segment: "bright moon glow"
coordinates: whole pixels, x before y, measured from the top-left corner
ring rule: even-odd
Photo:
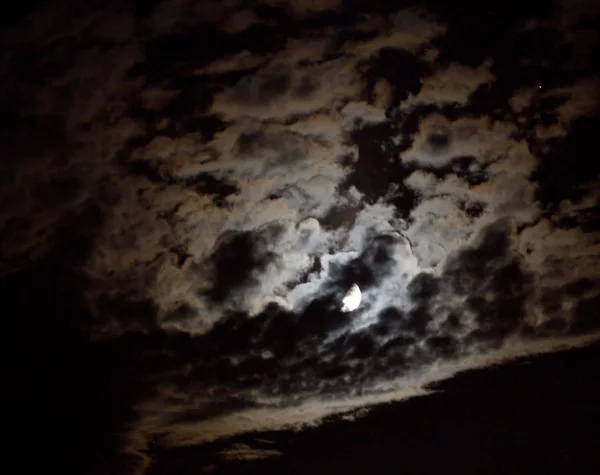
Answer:
[[[360,289],[357,284],[353,284],[346,294],[342,301],[341,312],[349,312],[353,311],[358,308],[361,302],[362,296]]]

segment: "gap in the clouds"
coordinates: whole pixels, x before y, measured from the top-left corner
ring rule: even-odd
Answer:
[[[146,60],[136,66],[131,73],[133,77],[143,74],[150,82],[173,81],[173,76],[181,78],[181,71],[187,71],[204,66],[211,62],[244,50],[257,54],[267,54],[276,52],[282,49],[289,38],[322,37],[325,31],[327,37],[331,40],[329,57],[333,57],[344,42],[355,37],[370,37],[376,33],[356,32],[355,27],[358,20],[357,13],[346,10],[340,11],[325,11],[304,17],[298,17],[285,8],[266,5],[255,5],[253,10],[265,23],[252,25],[238,33],[226,33],[217,29],[214,25],[204,25],[180,34],[165,35],[151,39],[146,45]],[[239,72],[225,73],[224,80],[228,77],[235,77]]]
[[[600,113],[597,112],[594,116],[577,118],[571,125],[569,135],[542,157],[542,162],[531,178],[535,182],[539,184],[537,195],[543,206],[545,215],[550,217],[556,212],[561,201],[566,200],[577,202],[583,198],[586,193],[582,186],[587,183],[593,183],[600,175],[600,162],[595,156],[593,151],[598,149],[598,130],[600,130]],[[577,225],[582,225],[586,222],[590,223],[590,229],[594,229],[593,223],[599,219],[590,209],[590,214],[578,217]]]
[[[596,232],[600,231],[600,201],[597,200],[595,205],[589,209],[583,212],[583,218],[581,224],[581,228],[584,233],[589,233]]]
[[[55,246],[39,260],[11,275],[3,276],[0,282],[1,297],[6,307],[5,315],[11,322],[10,329],[5,335],[5,341],[18,342],[19,350],[13,355],[19,360],[18,371],[19,400],[14,402],[14,407],[27,407],[26,414],[29,429],[40,435],[30,439],[30,446],[41,459],[63,473],[81,473],[100,474],[111,465],[124,466],[129,459],[122,451],[120,436],[135,417],[132,406],[141,394],[142,388],[136,372],[131,370],[136,354],[113,342],[90,342],[87,329],[95,323],[84,297],[85,286],[90,282],[77,270],[87,257],[95,237],[104,224],[104,217],[91,202],[81,212],[63,219],[55,236]]]
[[[355,13],[346,9],[340,9],[336,10],[326,10],[299,20],[299,19],[294,20],[298,25],[298,31],[311,30],[315,32],[330,30],[339,34],[344,33],[348,30],[351,31],[355,30],[359,19]]]
[[[455,62],[474,67],[479,66],[487,57],[494,56],[502,50],[508,37],[519,27],[534,18],[544,19],[550,16],[555,10],[555,5],[553,1],[540,0],[524,3],[517,0],[511,0],[502,4],[478,3],[463,0],[452,3],[428,0],[424,3],[433,13],[447,25],[448,29],[446,33],[432,42],[441,51],[437,60],[443,64]]]
[[[590,48],[589,52],[587,52],[586,56],[580,66],[582,69],[582,74],[595,75],[600,75],[600,42],[595,42]],[[600,31],[600,16],[596,16],[592,21],[592,24],[589,29],[594,32]]]
[[[168,90],[177,91],[177,93],[164,107],[161,112],[162,116],[174,121],[183,123],[188,118],[194,119],[208,113],[213,101],[213,91],[206,86],[206,82],[194,77],[189,79],[192,84],[182,84],[180,80],[173,84],[166,84],[164,89]]]
[[[430,72],[430,65],[410,52],[402,49],[388,48],[383,48],[375,55],[356,66],[366,77],[366,88],[365,93],[367,102],[373,102],[375,84],[382,79],[387,80],[393,87],[392,97],[388,109],[388,113],[395,108],[411,94],[415,95],[421,90],[421,79]]]
[[[383,16],[394,14],[405,9],[409,9],[412,7],[421,7],[423,2],[416,0],[395,0],[391,1],[387,0],[343,0],[344,9],[355,12],[356,15],[361,15],[378,14]]]
[[[367,203],[374,203],[389,190],[391,184],[402,187],[390,201],[395,205],[398,215],[406,219],[409,215],[416,202],[416,195],[412,190],[402,185],[403,180],[410,175],[413,169],[403,164],[398,158],[398,148],[393,139],[397,134],[397,129],[391,124],[386,123],[374,125],[365,125],[361,128],[351,133],[351,141],[358,146],[358,159],[355,163],[352,171],[340,187],[343,192],[353,186],[363,195]]]
[[[568,71],[567,67],[572,59],[572,46],[562,44],[563,38],[559,32],[540,28],[527,31],[515,36],[503,49],[492,56],[494,63],[490,70],[496,78],[491,87],[492,94],[487,103],[488,110],[493,110],[501,107],[502,103],[506,106],[511,95],[520,88],[526,87],[535,88],[541,85],[543,90],[565,85],[573,80],[573,72]]]
[[[204,195],[209,195],[213,196],[213,203],[216,205],[221,207],[226,206],[226,201],[229,196],[239,193],[239,188],[235,185],[219,179],[208,173],[200,173],[185,180],[186,186],[191,188],[198,193]]]
[[[493,82],[482,85],[471,95],[468,108],[475,116],[488,115],[494,120],[513,122],[519,131],[525,136],[531,135],[537,123],[554,123],[555,109],[560,105],[561,97],[545,97],[545,91],[571,83],[581,72],[571,69],[572,45],[564,44],[562,34],[558,31],[545,28],[535,28],[514,35],[497,51],[491,51],[487,54],[493,61],[490,71],[495,77]],[[530,107],[518,113],[520,120],[510,106],[510,98],[521,89],[533,89],[533,101]]]
[[[211,141],[216,134],[226,129],[229,123],[223,121],[221,118],[216,115],[203,115],[189,118],[181,123],[185,131],[191,133],[200,132],[205,142]]]
[[[557,109],[565,104],[570,100],[567,94],[558,94],[544,97],[537,97],[533,104],[523,109],[519,114],[526,119],[526,123],[521,122],[521,126],[531,132],[532,137],[528,140],[535,140],[535,135],[534,130],[537,125],[548,127],[558,122],[558,114]]]
[[[135,18],[137,22],[142,22],[152,15],[155,9],[163,0],[131,0],[133,7],[133,13]]]
[[[463,107],[449,104],[444,106],[432,105],[419,106],[407,111],[396,111],[394,121],[398,126],[389,123],[373,125],[365,125],[351,133],[351,141],[358,146],[358,160],[353,163],[353,170],[339,189],[344,190],[353,186],[365,196],[367,202],[374,202],[383,196],[386,201],[395,206],[397,216],[405,220],[409,219],[411,210],[415,207],[419,198],[416,192],[401,183],[417,168],[415,164],[405,163],[399,159],[401,153],[411,146],[414,134],[418,131],[420,120],[432,114],[442,114],[451,120],[470,115],[469,107]],[[480,168],[474,169],[472,165],[476,162],[476,157],[456,156],[446,167],[420,167],[439,178],[443,178],[450,174],[455,174],[472,186],[480,184],[487,180],[486,170]],[[475,215],[482,211],[480,202],[464,205]],[[392,186],[396,191],[386,198],[386,192]],[[394,140],[397,137],[401,140],[398,144]]]
[[[600,31],[600,15],[593,15],[595,16],[589,15],[591,16],[585,16],[579,19],[575,27],[576,30],[586,30],[596,32]]]
[[[557,218],[552,216],[552,223],[554,227],[561,229],[574,229],[579,228],[584,233],[595,233],[600,231],[600,200],[596,200],[596,204],[585,209],[580,210],[575,214],[564,216]]]
[[[18,3],[12,5],[10,9],[6,9],[3,13],[0,20],[0,29],[10,29],[18,26],[30,18],[39,8],[44,6],[49,0],[23,0]]]
[[[271,53],[279,50],[285,45],[285,37],[282,31],[277,26],[261,25],[252,25],[240,33],[230,34],[218,30],[212,25],[203,25],[185,33],[162,36],[151,40],[145,45],[146,58],[140,71],[144,73],[149,80],[156,82],[162,79],[168,80],[174,69],[183,65],[199,67],[206,65],[210,62],[240,51],[247,50],[253,53]]]
[[[281,31],[288,37],[296,37],[309,36],[312,34],[322,35],[324,31],[332,35],[338,34],[352,33],[355,29],[356,25],[359,21],[359,17],[358,13],[346,8],[334,10],[325,10],[301,16],[296,15],[291,9],[284,6],[279,6],[262,4],[254,6],[253,11],[263,20],[277,24]]]
[[[163,177],[158,171],[158,167],[151,162],[146,160],[132,160],[128,161],[126,165],[128,172],[135,176],[143,176],[153,183],[171,183],[174,182],[167,177]]]

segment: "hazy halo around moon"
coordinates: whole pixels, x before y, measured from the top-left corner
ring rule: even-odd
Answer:
[[[352,285],[342,300],[342,304],[341,309],[342,312],[350,312],[356,310],[360,305],[362,298],[362,294],[357,284],[352,284]]]

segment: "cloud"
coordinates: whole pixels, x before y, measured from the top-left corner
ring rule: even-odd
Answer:
[[[596,78],[587,78],[566,88],[560,88],[553,91],[557,94],[566,94],[570,96],[570,100],[558,108],[558,115],[559,121],[562,125],[567,126],[576,118],[587,115],[591,115],[598,110],[600,99],[598,92],[600,85],[600,81]]]
[[[151,437],[163,437],[167,446],[192,445],[239,433],[314,422],[337,411],[426,393],[423,385],[470,367],[484,366],[517,356],[592,341],[599,329],[597,310],[600,288],[596,182],[584,175],[595,168],[577,146],[596,144],[597,80],[557,63],[561,78],[539,92],[514,80],[496,54],[478,67],[464,67],[440,38],[433,53],[431,44],[448,27],[419,10],[357,16],[351,27],[340,20],[336,32],[299,28],[292,35],[273,19],[278,15],[308,26],[324,20],[339,2],[269,2],[273,9],[240,10],[238,2],[161,2],[141,24],[135,40],[129,16],[114,12],[115,30],[108,28],[112,16],[86,17],[82,23],[62,24],[63,34],[32,28],[13,32],[33,41],[55,41],[35,67],[18,69],[19,55],[4,62],[9,76],[23,79],[5,111],[17,124],[3,140],[9,159],[0,165],[7,182],[0,194],[3,273],[28,266],[51,248],[58,232],[65,229],[92,239],[92,245],[79,269],[92,322],[86,329],[99,345],[140,345],[134,364],[153,389],[139,394],[139,420],[130,428],[129,454],[139,454]],[[353,283],[362,289],[362,305],[353,312],[340,312],[340,301]],[[108,43],[102,47],[68,42],[69,35]],[[54,86],[51,90],[37,80],[46,73]],[[516,61],[514,69],[525,75],[529,67]],[[200,20],[203,30],[190,32]]]
[[[423,81],[422,87],[418,94],[410,97],[403,103],[403,107],[410,107],[416,104],[432,104],[454,103],[463,105],[468,103],[469,97],[479,87],[484,84],[489,82],[495,78],[490,72],[491,62],[483,64],[476,69],[472,69],[462,65],[454,64],[438,69],[430,76],[426,77]]]
[[[362,394],[350,391],[346,397],[330,399],[314,398],[285,407],[267,405],[261,408],[249,408],[219,415],[214,418],[195,421],[188,417],[186,421],[175,424],[166,423],[170,430],[161,441],[166,447],[192,446],[252,431],[268,431],[282,429],[295,429],[312,426],[325,417],[335,413],[343,413],[351,410],[427,394],[425,387],[432,382],[449,378],[457,372],[472,368],[488,366],[526,354],[534,354],[554,351],[567,347],[583,346],[597,338],[597,334],[586,337],[573,337],[523,346],[516,343],[512,348],[489,352],[484,355],[474,355],[464,359],[459,363],[434,365],[428,368],[420,368],[420,371],[395,382],[379,385],[380,391]],[[164,433],[164,420],[161,416],[141,420],[138,430],[150,433]],[[146,414],[162,414],[161,408],[165,406],[164,401],[156,400],[139,408]]]
[[[276,450],[260,449],[251,447],[245,444],[234,444],[231,448],[221,451],[219,454],[227,460],[257,460],[282,455],[283,453]]]
[[[232,16],[227,19],[222,26],[223,30],[229,33],[238,33],[245,30],[249,27],[258,23],[260,23],[260,19],[257,16],[252,10],[240,10],[234,12]]]
[[[370,40],[354,41],[349,41],[345,50],[361,59],[366,59],[375,55],[380,51],[387,48],[404,50],[415,53],[419,47],[427,43],[437,36],[444,34],[446,27],[436,21],[425,11],[414,8],[398,11],[391,21],[380,16],[369,16],[358,26],[357,30],[378,32]]]
[[[287,2],[284,0],[263,0],[264,3],[268,5],[280,7],[287,7],[293,10],[294,13],[298,15],[307,15],[324,12],[330,10],[335,10],[340,7],[342,3],[341,0],[328,0],[324,1],[310,0],[303,0],[292,2]]]
[[[232,90],[217,94],[214,99],[212,112],[227,118],[243,116],[258,118],[262,120],[271,119],[283,120],[298,115],[308,115],[323,109],[330,110],[338,103],[356,95],[361,86],[354,70],[354,62],[344,58],[340,58],[312,66],[290,68],[278,65],[264,69],[255,74],[241,79]]]
[[[404,289],[404,296],[391,293],[385,281],[396,281],[400,275],[398,268],[407,257],[406,250],[399,252],[397,236],[378,235],[367,244],[364,252],[354,258],[328,268],[331,280],[318,287],[326,291],[295,313],[273,304],[257,316],[230,315],[193,344],[203,349],[204,357],[193,364],[193,373],[204,380],[203,388],[195,387],[194,406],[203,401],[205,417],[214,417],[214,427],[207,422],[166,424],[178,439],[187,427],[204,427],[202,440],[210,440],[212,431],[218,429],[230,417],[231,433],[247,430],[242,420],[251,412],[264,413],[275,410],[262,400],[290,407],[277,410],[280,418],[273,418],[265,427],[279,427],[298,421],[298,402],[309,412],[300,419],[306,422],[312,421],[311,407],[321,414],[320,403],[312,399],[316,395],[330,395],[338,406],[348,408],[377,396],[379,384],[406,384],[406,378],[422,377],[457,357],[466,364],[478,364],[472,359],[483,350],[509,349],[520,334],[522,345],[528,330],[528,303],[534,289],[534,274],[525,268],[523,260],[516,251],[518,238],[509,220],[501,220],[485,228],[470,246],[450,255],[439,274],[423,271],[415,273],[395,289]],[[377,291],[354,316],[342,313],[338,307],[349,282],[359,282],[367,296],[370,288]],[[221,415],[220,404],[235,404],[235,400],[258,405],[255,409],[241,410],[239,416]],[[169,405],[187,420],[193,417],[183,399],[181,405],[172,401]],[[359,322],[369,311],[369,305],[376,315],[366,325]],[[180,443],[197,443],[200,439],[190,433],[191,440],[179,439]],[[221,394],[224,399],[218,405],[210,394]],[[355,396],[342,398],[341,393]]]
[[[468,243],[473,236],[489,223],[504,216],[514,217],[520,223],[532,223],[539,217],[539,210],[535,201],[536,185],[531,183],[528,178],[537,165],[537,160],[530,152],[526,144],[512,139],[515,131],[511,124],[490,124],[487,120],[461,119],[450,122],[437,114],[423,119],[411,148],[402,154],[402,159],[410,163],[417,163],[425,169],[416,170],[404,180],[404,184],[415,191],[420,198],[418,204],[411,212],[412,225],[405,231],[424,267],[436,266],[444,257]]]
[[[202,24],[214,26],[226,20],[230,21],[239,3],[238,1],[228,2],[220,2],[211,0],[198,4],[195,2],[187,0],[170,0],[172,1],[161,2],[153,8],[150,16],[145,20],[145,26],[150,29],[151,33],[156,36],[181,32],[200,23]]]

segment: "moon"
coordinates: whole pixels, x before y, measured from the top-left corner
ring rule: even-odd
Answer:
[[[359,306],[361,302],[362,298],[362,294],[357,284],[353,284],[348,291],[342,300],[342,304],[341,309],[342,312],[350,312],[356,310]]]

